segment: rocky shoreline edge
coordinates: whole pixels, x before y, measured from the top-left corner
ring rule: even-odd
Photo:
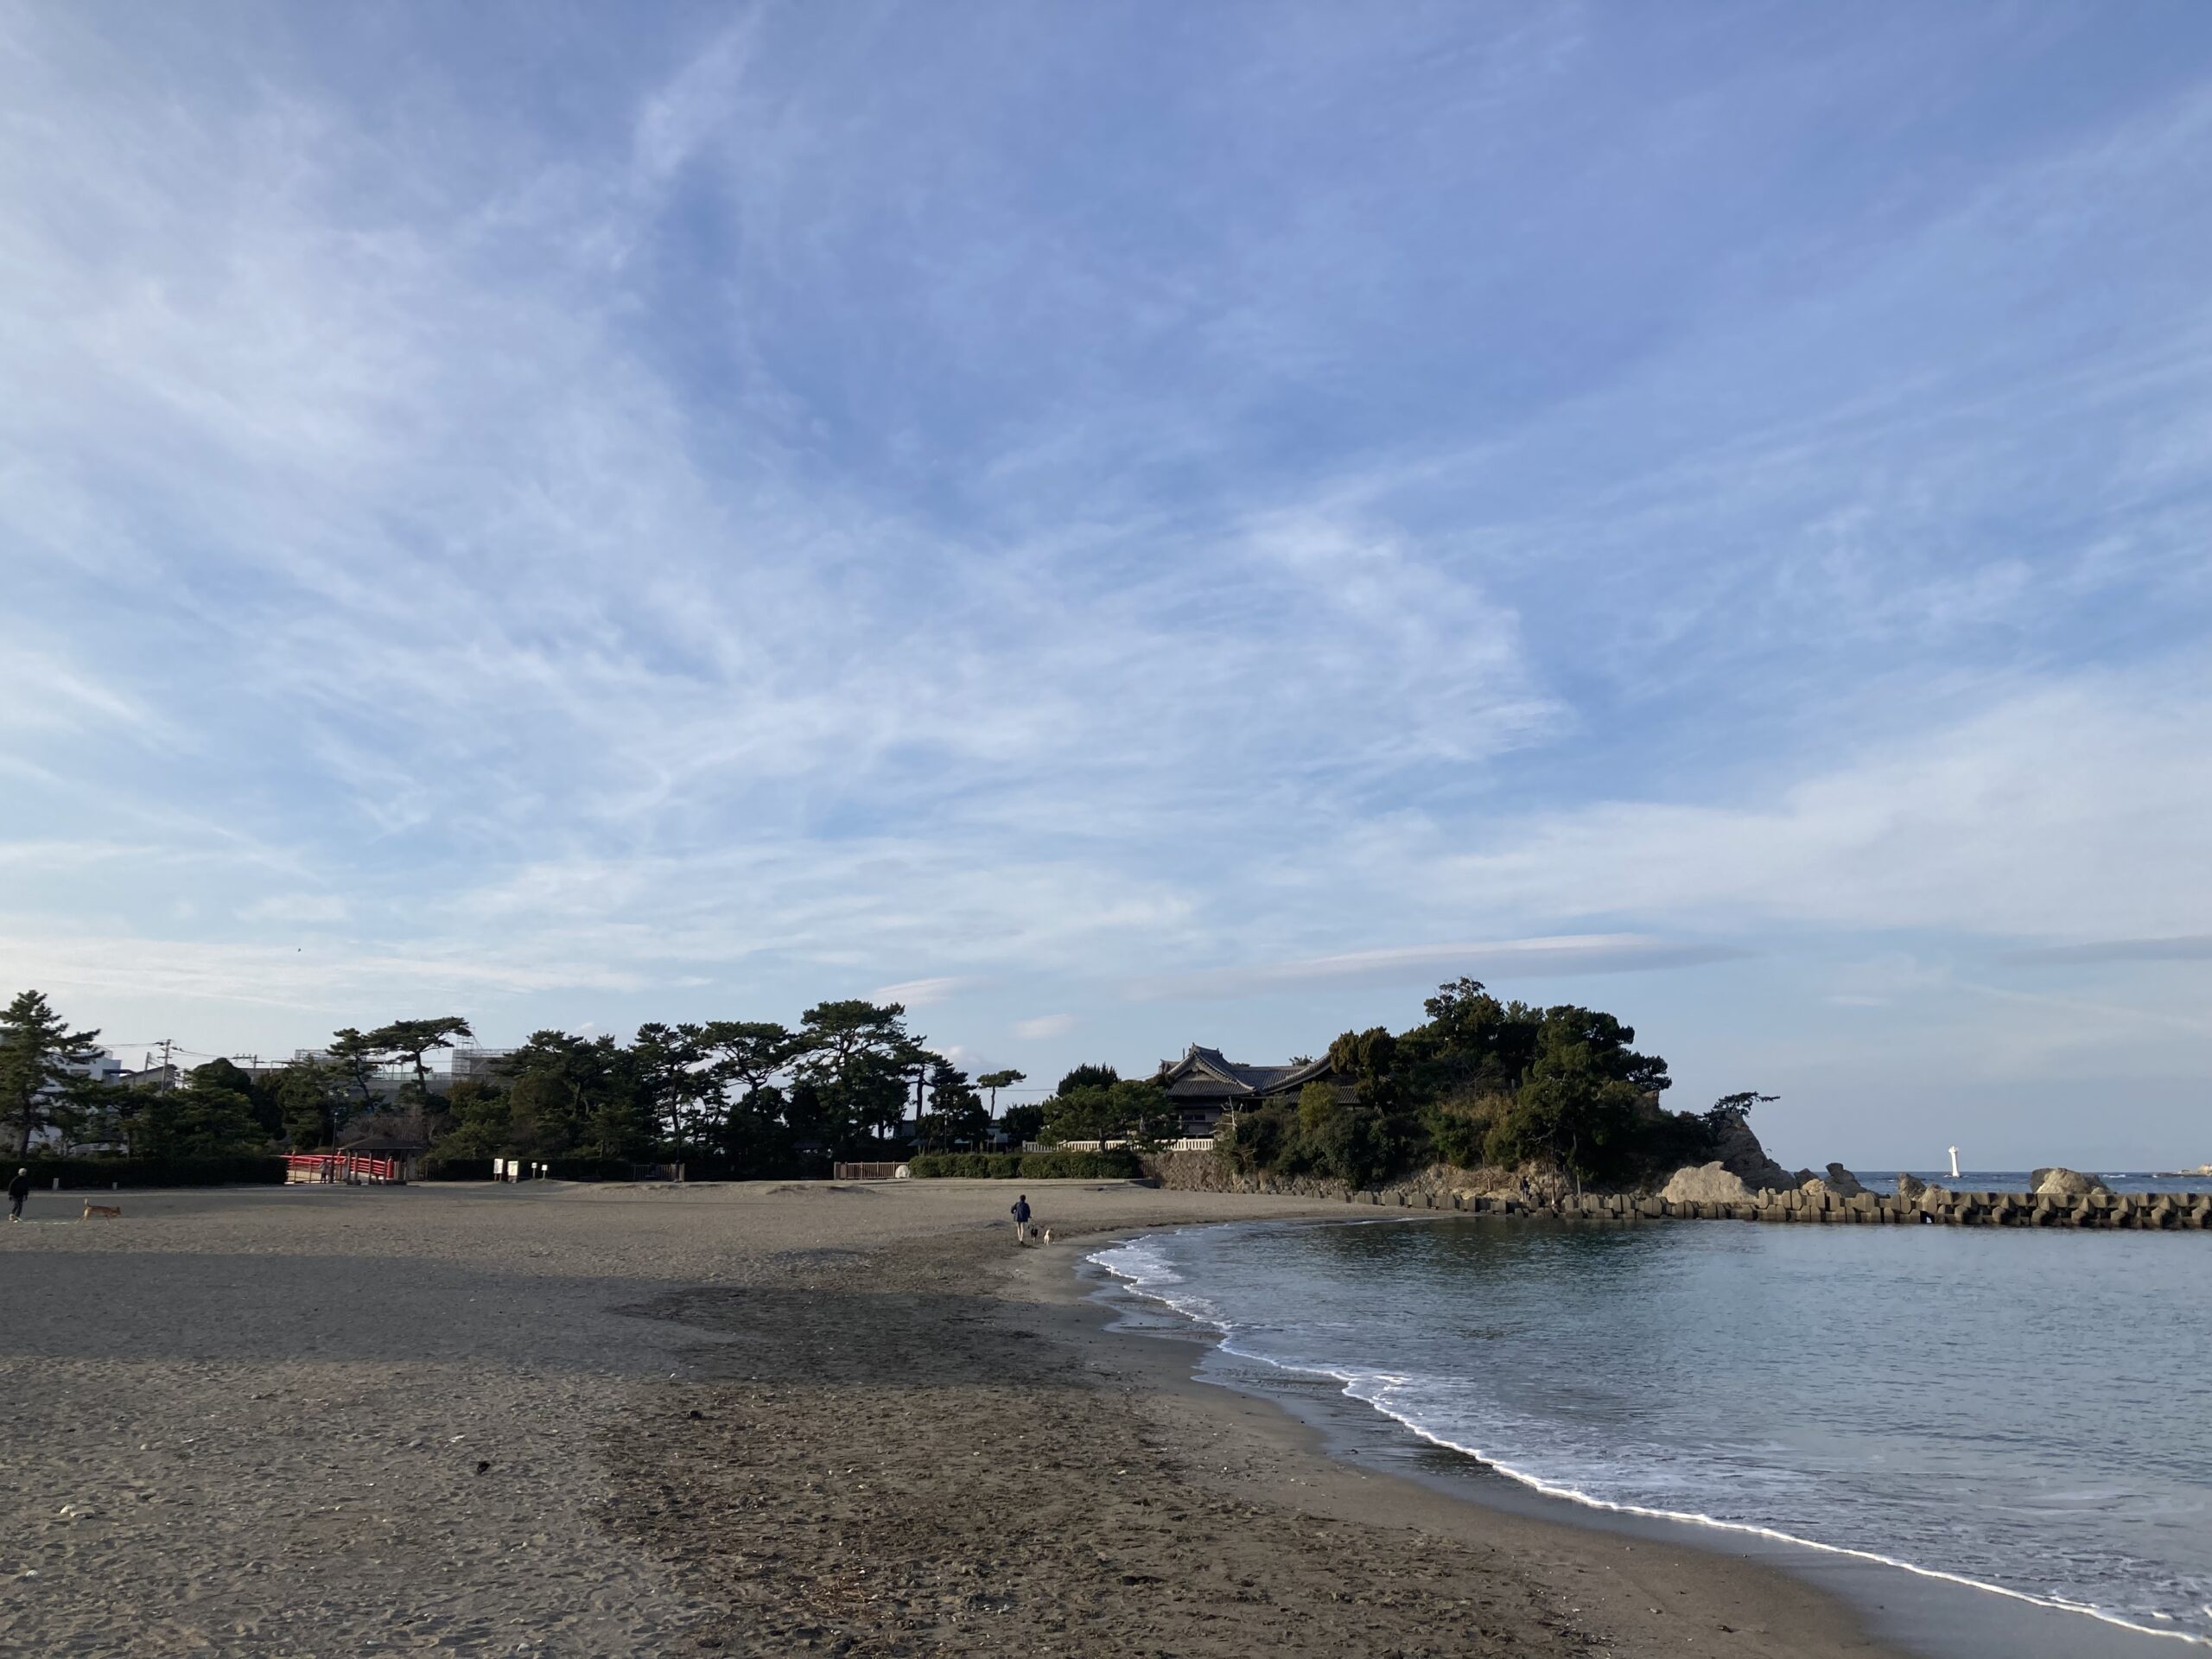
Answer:
[[[1791,1185],[1755,1187],[1719,1161],[1680,1170],[1656,1192],[1578,1191],[1557,1177],[1525,1172],[1471,1171],[1438,1166],[1401,1181],[1368,1188],[1323,1179],[1255,1176],[1224,1170],[1205,1153],[1170,1153],[1147,1161],[1147,1173],[1170,1190],[1248,1192],[1413,1210],[1625,1222],[1649,1220],[1727,1220],[1808,1224],[1921,1224],[2108,1230],[2212,1231],[2212,1192],[2115,1193],[2094,1177],[2061,1168],[2035,1171],[2030,1192],[1956,1191],[1900,1174],[1896,1196],[1872,1192],[1840,1164]]]

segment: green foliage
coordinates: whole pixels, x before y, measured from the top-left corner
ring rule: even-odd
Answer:
[[[858,1159],[881,1155],[887,1141],[903,1122],[911,1079],[928,1056],[905,1027],[903,1006],[849,1000],[823,1003],[805,1011],[799,1033],[800,1054],[795,1067],[796,1078],[813,1090],[810,1104],[820,1134],[840,1156]]]
[[[1537,1052],[1511,1104],[1485,1140],[1487,1160],[1508,1166],[1536,1160],[1565,1169],[1581,1180],[1613,1177],[1630,1173],[1633,1163],[1631,1141],[1643,1091],[1619,1072],[1627,1069],[1601,1038],[1593,1038],[1590,1021],[1548,1018],[1541,1029]]]
[[[1114,1123],[1110,1087],[1090,1085],[1063,1091],[1044,1102],[1043,1124],[1040,1138],[1049,1145],[1072,1140],[1105,1140],[1110,1133]]]
[[[1041,1180],[1060,1179],[1132,1179],[1142,1177],[1141,1162],[1135,1153],[1123,1147],[1102,1152],[1048,1151],[1024,1154],[925,1153],[907,1161],[910,1174],[917,1179],[952,1178]]]
[[[1211,1154],[1217,1161],[1239,1173],[1255,1174],[1281,1166],[1286,1148],[1300,1129],[1295,1116],[1280,1106],[1242,1111],[1224,1118],[1216,1128]]]
[[[925,1148],[980,1147],[989,1131],[989,1118],[982,1099],[963,1071],[939,1057],[931,1062],[927,1077],[927,1108],[917,1124],[918,1143]]]
[[[1437,1159],[1446,1163],[1466,1168],[1489,1162],[1487,1146],[1489,1135],[1513,1109],[1512,1095],[1491,1093],[1425,1103],[1419,1116]]]
[[[285,1064],[261,1082],[260,1092],[273,1110],[275,1127],[296,1150],[334,1147],[339,1131],[354,1114],[357,1103],[345,1069],[338,1064],[304,1056]]]
[[[270,1136],[256,1118],[252,1096],[238,1085],[245,1075],[227,1061],[218,1060],[194,1070],[182,1087],[149,1093],[130,1127],[130,1143],[133,1156],[161,1163],[179,1164],[232,1159],[267,1146]]]
[[[327,1051],[329,1063],[336,1069],[357,1104],[357,1110],[373,1110],[373,1091],[370,1082],[390,1055],[374,1039],[356,1028],[347,1027],[335,1032]]]
[[[721,1020],[708,1022],[703,1032],[721,1101],[714,1153],[721,1166],[741,1176],[787,1172],[791,1168],[793,1135],[785,1116],[786,1094],[778,1084],[803,1050],[798,1035],[775,1022]]]
[[[910,1174],[915,1178],[1016,1179],[1021,1174],[1023,1154],[952,1153],[924,1153],[907,1161]]]
[[[1055,1096],[1064,1096],[1080,1090],[1109,1088],[1121,1080],[1117,1070],[1110,1065],[1084,1064],[1077,1065],[1061,1078],[1054,1091]]]
[[[1344,1033],[1329,1047],[1330,1080],[1306,1084],[1296,1103],[1274,1103],[1224,1121],[1215,1137],[1215,1157],[1241,1173],[1320,1173],[1362,1185],[1432,1158],[1461,1166],[1540,1164],[1586,1180],[1626,1180],[1685,1160],[1682,1154],[1711,1145],[1717,1119],[1662,1110],[1656,1100],[1670,1082],[1664,1060],[1636,1051],[1634,1031],[1611,1014],[1569,1004],[1545,1008],[1494,997],[1479,982],[1464,978],[1442,986],[1425,1004],[1426,1022],[1395,1036],[1380,1027]],[[1727,1107],[1745,1109],[1753,1097],[1731,1097]]]
[[[67,1090],[73,1079],[73,1068],[90,1061],[98,1052],[98,1030],[72,1031],[40,992],[27,989],[16,996],[0,1014],[0,1124],[14,1135],[18,1158],[27,1154],[34,1133],[54,1124],[57,1109],[67,1111]]]
[[[1065,1091],[1045,1103],[1042,1138],[1049,1143],[1074,1140],[1123,1141],[1141,1150],[1154,1150],[1163,1141],[1174,1137],[1179,1127],[1179,1116],[1171,1100],[1155,1083],[1125,1079],[1108,1085],[1090,1084]]]
[[[1021,1179],[1033,1180],[1064,1179],[1134,1179],[1142,1177],[1142,1166],[1135,1151],[1119,1147],[1099,1152],[1052,1149],[1022,1154],[1019,1173]]]
[[[637,1105],[646,1120],[646,1138],[662,1140],[673,1148],[706,1147],[717,1139],[722,1115],[723,1080],[718,1076],[705,1027],[696,1024],[668,1025],[650,1021],[639,1027],[629,1051]]]
[[[1362,1033],[1347,1032],[1332,1042],[1327,1057],[1333,1074],[1352,1080],[1361,1103],[1384,1111],[1395,1103],[1398,1040],[1386,1028],[1376,1027]]]
[[[573,1154],[594,1159],[630,1159],[650,1151],[650,1136],[640,1096],[640,1069],[632,1056],[609,1034],[589,1039],[556,1031],[539,1031],[505,1058],[501,1068],[511,1081],[504,1103],[505,1146],[472,1144],[470,1150],[484,1156],[499,1154],[539,1159]],[[486,1103],[476,1109],[477,1122],[489,1128],[499,1109]]]
[[[1333,1084],[1324,1081],[1315,1081],[1303,1086],[1296,1108],[1299,1133],[1309,1137],[1325,1133],[1344,1113]]]
[[[1402,1160],[1412,1128],[1358,1099],[1346,1101],[1334,1084],[1319,1080],[1304,1085],[1295,1103],[1276,1103],[1226,1116],[1217,1128],[1212,1151],[1216,1160],[1241,1173],[1313,1174],[1363,1187],[1375,1183]]]
[[[362,1041],[371,1051],[388,1058],[407,1059],[415,1072],[410,1096],[419,1110],[427,1110],[429,1096],[426,1057],[430,1052],[452,1048],[458,1039],[474,1039],[472,1027],[464,1016],[449,1014],[426,1018],[396,1020],[368,1034]]]
[[[1748,1090],[1723,1095],[1702,1116],[1702,1121],[1716,1136],[1745,1126],[1753,1106],[1779,1100],[1779,1096]]]
[[[1000,1132],[1016,1147],[1041,1139],[1044,1131],[1045,1109],[1040,1103],[1026,1103],[1008,1107],[999,1121]]]

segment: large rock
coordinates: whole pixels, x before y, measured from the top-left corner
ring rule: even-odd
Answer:
[[[1785,1190],[1799,1184],[1789,1173],[1771,1159],[1747,1123],[1738,1121],[1722,1131],[1714,1147],[1717,1162],[1721,1167],[1738,1177],[1750,1190]]]
[[[1941,1191],[1908,1173],[1899,1173],[1896,1179],[1897,1197],[1906,1203],[1916,1203],[1932,1191]]]
[[[1809,1171],[1800,1171],[1797,1190],[1804,1193],[1847,1198],[1866,1194],[1868,1191],[1853,1173],[1839,1163],[1830,1163],[1826,1174],[1815,1174]]]
[[[2078,1197],[2111,1191],[2099,1177],[2063,1167],[2050,1167],[2034,1170],[2030,1178],[2031,1192],[2037,1196]]]
[[[1663,1199],[1674,1203],[1704,1202],[1732,1204],[1750,1201],[1755,1196],[1743,1179],[1716,1160],[1700,1166],[1685,1166],[1676,1171],[1659,1196]]]

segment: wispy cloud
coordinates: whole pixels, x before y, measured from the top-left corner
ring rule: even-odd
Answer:
[[[239,912],[240,918],[251,922],[330,924],[346,921],[352,909],[346,899],[336,894],[289,893],[270,895],[251,903]]]
[[[2133,939],[2112,939],[2064,945],[2052,945],[2010,952],[2005,959],[2014,964],[2059,966],[2101,963],[2212,961],[2212,934]]]
[[[2105,925],[2212,923],[2212,887],[2199,880],[2201,827],[2212,810],[2212,753],[2192,738],[2212,712],[2212,701],[2189,683],[2122,675],[2022,690],[1972,715],[1885,741],[1775,789],[1767,798],[1738,803],[1604,802],[1496,827],[1482,850],[1438,853],[1421,873],[1460,894],[1546,915],[1605,913],[1728,920],[1738,925],[1786,920],[1854,928],[1955,928],[1988,935],[2077,934]]]
[[[1244,999],[1252,1052],[1306,1050],[1318,997],[1361,1004],[1459,970],[1499,982],[1703,964],[1636,990],[1699,1028],[1690,984],[1796,1000],[1764,1027],[1816,1050],[1840,996],[1895,1035],[1931,999],[1973,1030],[1989,1001],[1955,976],[1895,994],[1825,964],[1881,960],[1902,931],[1943,961],[2182,979],[2212,920],[2203,861],[2212,519],[2212,238],[2193,164],[2212,128],[2211,25],[2175,20],[2158,53],[2076,52],[2075,22],[1970,5],[1815,32],[1742,20],[1723,66],[1679,55],[1671,22],[1577,7],[1531,17],[1193,15],[1173,51],[1133,12],[942,14],[901,6],[584,21],[511,70],[478,68],[493,13],[296,14],[264,25],[50,8],[12,16],[0,81],[0,382],[39,394],[0,401],[0,856],[10,910],[0,971],[130,1011],[260,1007],[221,1039],[270,1046],[352,999],[477,997],[514,1027],[761,1009],[879,986],[956,1027],[1063,1041],[1155,1054],[1180,1039],[1167,999]],[[272,930],[346,931],[327,958]]]
[[[921,1009],[944,1002],[965,982],[957,977],[944,976],[902,982],[879,987],[869,994],[870,1000],[881,1003],[898,1003],[911,1010]]]
[[[1681,941],[1635,934],[1567,936],[1389,947],[1141,980],[1129,984],[1127,994],[1144,1001],[1244,996],[1294,986],[1351,985],[1365,982],[1425,983],[1462,976],[1511,982],[1535,977],[1660,970],[1735,960],[1750,954],[1742,945]]]

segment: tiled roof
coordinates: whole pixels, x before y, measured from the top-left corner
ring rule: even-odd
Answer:
[[[1229,1061],[1218,1050],[1192,1045],[1181,1061],[1164,1062],[1156,1080],[1171,1093],[1217,1094],[1243,1097],[1278,1094],[1302,1085],[1306,1082],[1328,1075],[1330,1068],[1325,1058],[1299,1065],[1255,1065]]]

